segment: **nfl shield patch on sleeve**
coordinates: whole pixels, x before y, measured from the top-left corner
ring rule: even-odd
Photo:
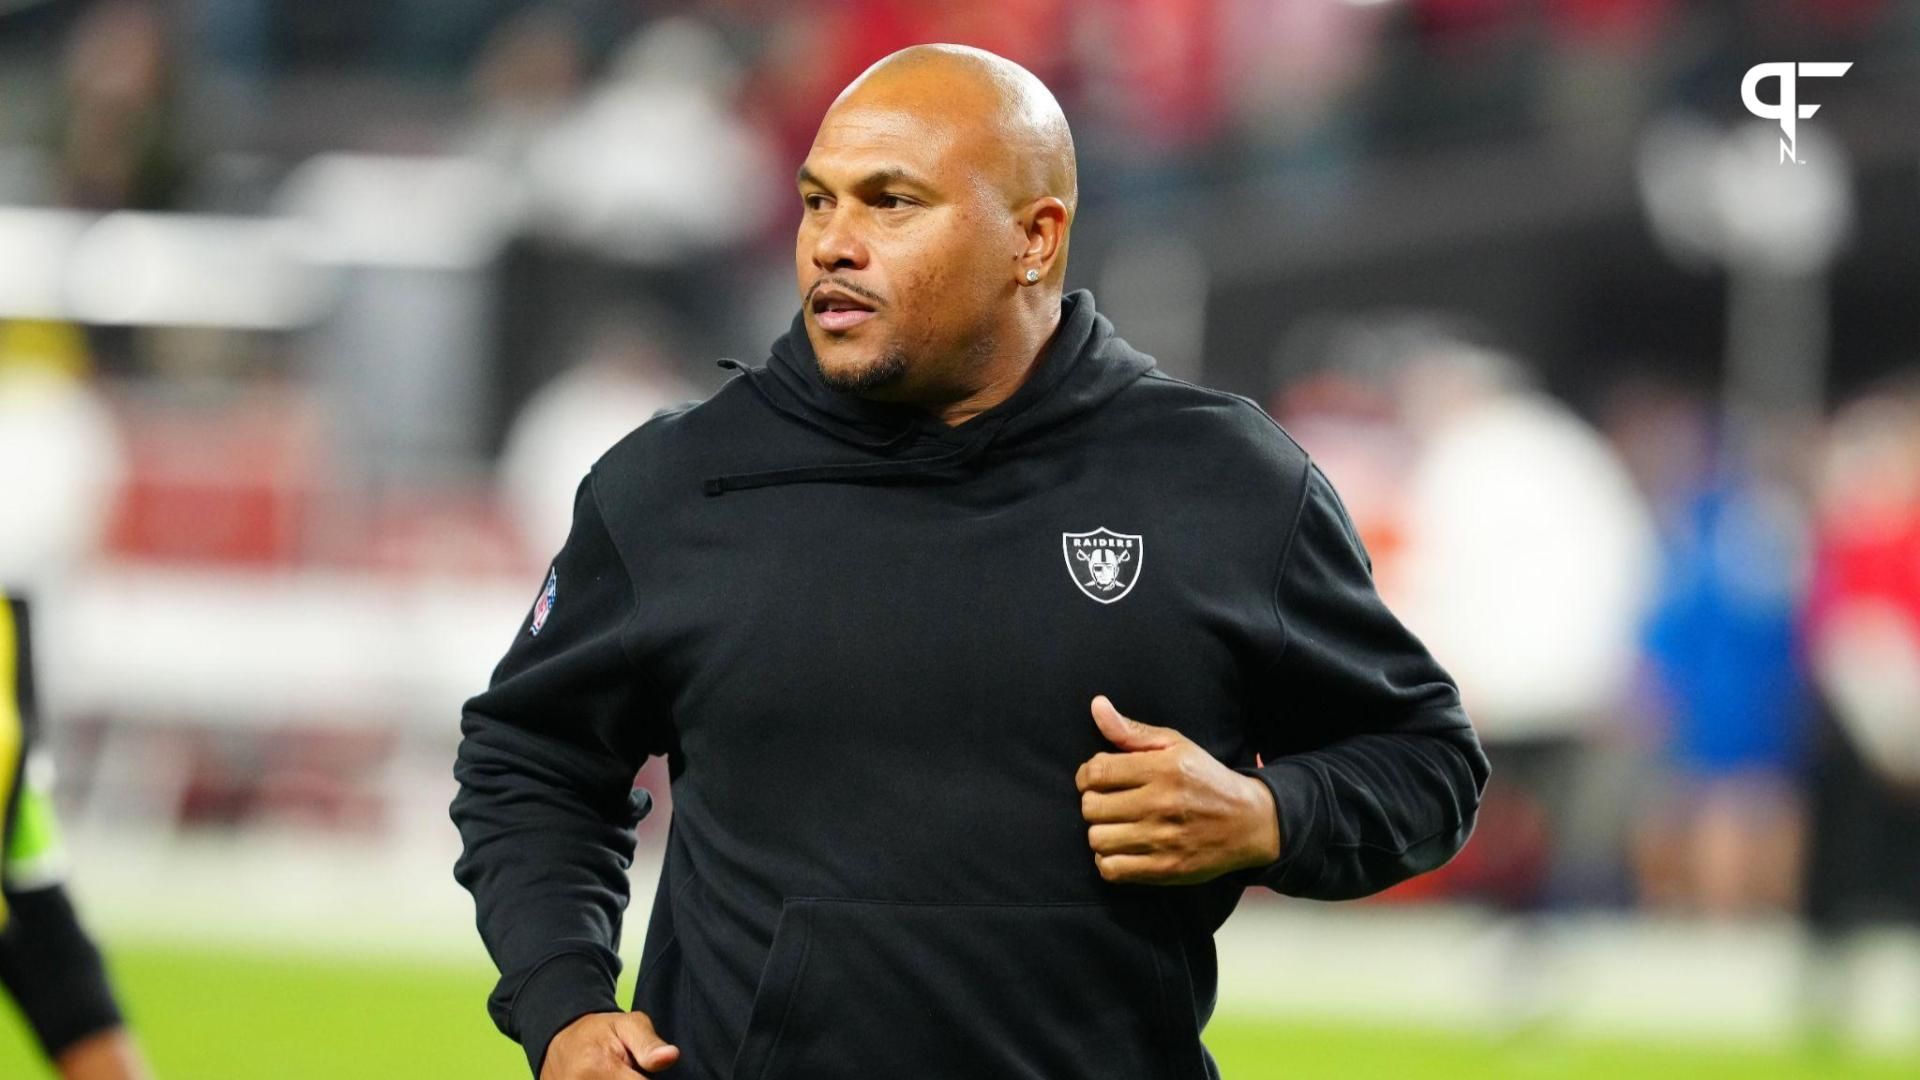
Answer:
[[[557,598],[557,567],[551,568],[545,587],[533,610],[530,626],[530,634],[536,636],[540,633],[552,610]]]

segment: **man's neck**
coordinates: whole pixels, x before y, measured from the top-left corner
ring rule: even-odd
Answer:
[[[1062,321],[1060,309],[1056,304],[1049,320],[1035,333],[1023,333],[1016,345],[996,351],[984,366],[987,378],[976,390],[960,399],[935,407],[931,411],[948,427],[955,427],[1007,400],[1020,388],[1039,366],[1039,361],[1057,334]]]

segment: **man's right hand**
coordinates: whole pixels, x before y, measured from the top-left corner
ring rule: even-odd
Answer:
[[[679,1049],[659,1036],[645,1012],[589,1013],[572,1022],[553,1037],[544,1059],[539,1080],[626,1080],[668,1069],[678,1061]]]

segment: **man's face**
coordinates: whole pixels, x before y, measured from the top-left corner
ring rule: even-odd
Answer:
[[[884,400],[919,401],[952,391],[971,360],[992,347],[996,320],[1005,317],[1021,237],[1010,210],[976,164],[984,158],[964,132],[906,107],[847,104],[828,113],[798,178],[803,208],[796,244],[796,269],[808,335],[826,381],[840,389]]]

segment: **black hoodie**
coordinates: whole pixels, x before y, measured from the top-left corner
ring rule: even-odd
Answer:
[[[1319,900],[1364,896],[1447,861],[1468,837],[1488,768],[1450,678],[1377,598],[1367,556],[1331,486],[1298,445],[1249,400],[1159,373],[1078,291],[1065,297],[1059,331],[1013,396],[954,428],[921,411],[846,396],[823,383],[799,315],[764,368],[744,368],[707,401],[656,415],[603,456],[579,487],[572,532],[487,690],[465,704],[451,813],[465,844],[455,875],[476,897],[480,932],[502,974],[489,1009],[538,1074],[549,1038],[580,1014],[616,1010],[617,943],[637,822],[651,803],[631,782],[648,755],[667,755],[674,809],[633,1002],[683,1054],[668,1075],[685,1080],[903,1077],[1190,1080],[1219,1075],[1199,1038],[1215,1004],[1214,933],[1250,883]],[[1278,862],[1190,887],[1106,883],[1093,863],[1074,779],[1077,766],[1107,746],[1088,710],[1101,692],[1133,719],[1173,728],[1273,789],[1284,843]]]

